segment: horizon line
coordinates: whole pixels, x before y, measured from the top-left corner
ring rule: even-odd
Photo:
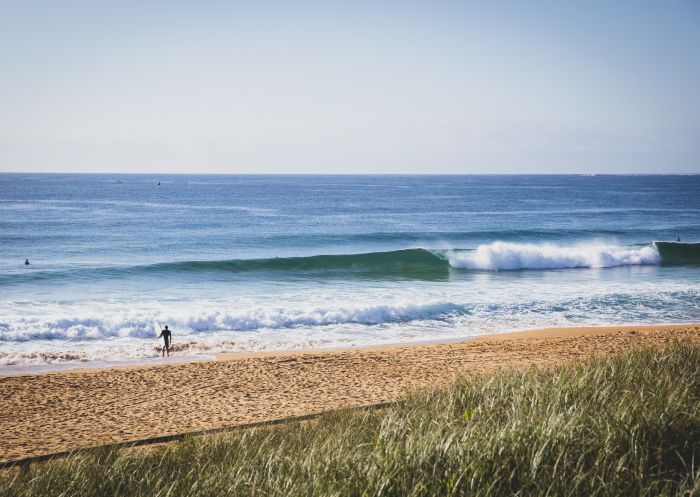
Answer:
[[[55,172],[43,171],[0,171],[0,175],[39,174],[44,175],[108,175],[153,176],[157,175],[170,176],[592,176],[698,176],[700,172],[641,172],[637,173],[631,172],[624,173],[570,172],[555,173],[551,172],[513,173],[449,173],[445,172],[423,173],[352,173],[348,172],[326,173],[303,172],[295,173],[269,172],[259,172],[255,173],[247,172],[226,173],[210,172],[100,172],[66,171]]]

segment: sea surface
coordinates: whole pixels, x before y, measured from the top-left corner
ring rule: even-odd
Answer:
[[[700,322],[700,176],[575,176],[571,175],[473,176],[281,176],[0,174],[0,372],[21,366],[160,359],[153,321],[170,326],[178,356],[219,352],[345,347],[465,338],[495,332],[570,325],[639,324]]]

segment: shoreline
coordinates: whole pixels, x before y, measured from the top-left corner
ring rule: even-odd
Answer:
[[[380,351],[386,349],[459,343],[475,341],[507,340],[522,338],[558,338],[566,336],[580,336],[636,329],[645,330],[659,330],[690,326],[700,326],[700,323],[670,323],[635,325],[605,325],[553,327],[516,330],[442,339],[422,340],[407,342],[394,342],[355,346],[343,346],[323,348],[230,352],[204,352],[200,354],[190,354],[179,356],[175,353],[167,358],[156,357],[148,358],[119,359],[112,361],[95,361],[41,364],[27,364],[0,366],[0,379],[8,377],[40,375],[80,371],[95,371],[115,369],[126,369],[144,367],[163,367],[168,365],[212,361],[222,361],[252,358],[279,357],[293,356],[301,354],[322,354],[349,351]]]
[[[414,391],[444,387],[459,378],[487,374],[506,368],[547,368],[620,352],[641,346],[663,347],[676,339],[700,344],[700,324],[644,326],[563,328],[493,335],[457,342],[418,345],[414,344],[331,351],[292,351],[250,356],[221,357],[205,361],[64,371],[39,374],[0,377],[0,462],[82,448],[240,425],[398,400]]]
[[[163,358],[149,358],[151,361],[156,360],[160,360],[160,365],[143,358],[128,359],[109,361],[93,361],[39,364],[25,364],[4,366],[0,367],[0,378],[9,377],[38,375],[78,371],[93,371],[135,367],[152,366],[189,363],[216,359],[213,354],[203,354],[199,355],[175,356]]]
[[[319,354],[350,351],[380,351],[389,349],[466,343],[476,341],[510,340],[534,338],[562,338],[568,336],[587,336],[599,334],[613,334],[619,331],[641,330],[646,331],[659,331],[684,327],[700,327],[700,323],[684,323],[651,324],[641,325],[612,325],[576,326],[541,328],[496,332],[473,336],[430,340],[423,340],[412,342],[394,342],[385,344],[344,347],[335,347],[311,349],[268,351],[261,351],[222,353],[214,353],[214,360],[221,361],[261,357],[276,357],[293,356],[297,354]]]

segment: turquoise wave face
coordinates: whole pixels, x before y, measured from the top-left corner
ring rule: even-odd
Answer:
[[[87,267],[61,268],[54,270],[30,269],[9,275],[0,275],[0,282],[7,285],[58,280],[90,281],[145,277],[162,278],[192,277],[213,275],[249,278],[293,278],[300,279],[345,278],[392,278],[438,280],[446,278],[450,275],[450,264],[446,256],[439,251],[417,248],[392,251],[371,253],[278,258],[187,261],[131,266],[107,267]]]
[[[149,266],[143,269],[151,271],[195,271],[206,270],[240,272],[306,272],[313,273],[322,272],[363,273],[397,275],[409,275],[432,274],[443,272],[449,268],[449,262],[437,252],[420,248],[391,251],[355,254],[329,255],[322,255],[299,257],[213,261],[193,261]]]
[[[655,242],[654,244],[657,249],[658,250],[663,264],[673,265],[694,264],[700,263],[700,243],[665,242]]]

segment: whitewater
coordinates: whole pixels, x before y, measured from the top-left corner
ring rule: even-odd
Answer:
[[[570,247],[556,245],[551,243],[539,245],[535,244],[510,243],[499,241],[488,245],[481,245],[472,252],[452,253],[449,258],[450,264],[454,267],[470,269],[495,270],[544,269],[583,268],[599,268],[634,265],[658,264],[662,261],[658,250],[653,244],[639,248],[620,247],[596,243],[579,245]]]
[[[700,183],[697,176],[586,177],[574,176],[450,176],[348,177],[26,175],[0,174],[0,373],[18,368],[131,360],[150,361],[159,357],[152,321],[170,325],[180,357],[223,352],[345,347],[470,338],[488,333],[556,326],[685,322],[700,321]]]

